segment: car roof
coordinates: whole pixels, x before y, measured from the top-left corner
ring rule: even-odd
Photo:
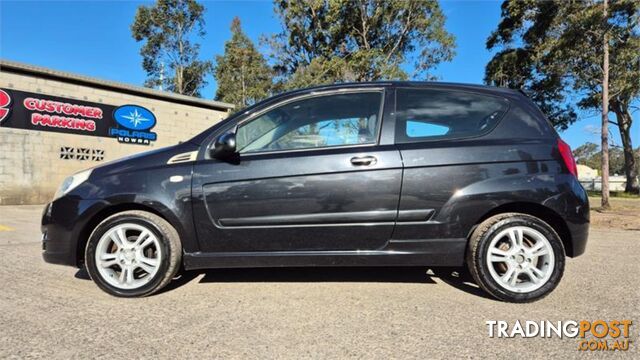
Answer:
[[[316,91],[332,90],[339,89],[377,87],[398,87],[442,89],[454,89],[486,93],[492,93],[496,95],[515,97],[523,96],[521,91],[514,89],[476,84],[457,83],[432,81],[376,81],[372,82],[351,82],[322,85],[290,91],[277,95],[283,96],[306,93]]]

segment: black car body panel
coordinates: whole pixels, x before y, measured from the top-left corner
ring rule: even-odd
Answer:
[[[569,256],[578,256],[584,252],[588,235],[589,207],[585,191],[564,164],[557,148],[558,136],[537,108],[519,92],[503,89],[467,85],[391,82],[334,85],[296,91],[274,97],[234,115],[185,143],[121,160],[95,168],[86,182],[46,206],[42,220],[44,259],[49,262],[76,266],[82,265],[84,245],[93,228],[108,216],[120,211],[133,209],[150,211],[162,217],[177,229],[182,243],[185,268],[273,266],[411,265],[454,266],[463,264],[468,235],[482,219],[498,211],[520,211],[534,214],[549,222],[563,239]],[[262,111],[294,99],[341,92],[380,91],[383,99],[378,137],[373,144],[314,149],[246,154],[223,160],[210,157],[209,148],[216,137],[230,131]],[[396,142],[396,89],[452,89],[498,97],[508,103],[508,109],[494,125],[481,135],[449,139],[403,143]],[[363,165],[361,161],[370,157],[375,161]]]
[[[167,166],[167,161],[176,153],[197,151],[198,147],[187,142],[179,145],[137,155],[95,168],[90,178],[70,193],[48,204],[45,209],[42,220],[44,256],[48,262],[78,266],[82,263],[84,254],[82,249],[93,228],[102,220],[113,213],[129,209],[137,209],[151,211],[163,217],[174,226],[182,238],[185,251],[199,251],[192,219],[191,188],[192,163]],[[183,177],[180,182],[172,182],[171,177]]]
[[[392,146],[373,148],[336,149],[328,152],[299,152],[292,158],[290,154],[255,155],[243,160],[237,165],[213,160],[197,163],[194,167],[193,188],[202,192],[193,196],[198,199],[194,212],[202,252],[236,251],[341,250],[359,249],[372,250],[383,247],[391,236],[397,212],[402,173],[402,164],[398,150]],[[354,168],[349,160],[364,153],[377,158],[377,164],[364,168]],[[295,161],[296,167],[290,166]]]

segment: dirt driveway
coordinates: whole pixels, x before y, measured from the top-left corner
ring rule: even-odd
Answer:
[[[640,199],[636,198],[610,198],[611,210],[601,211],[599,207],[601,199],[598,197],[590,197],[589,200],[592,208],[591,217],[592,226],[599,228],[607,229],[640,230]]]

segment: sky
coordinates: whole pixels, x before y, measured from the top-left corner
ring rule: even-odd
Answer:
[[[144,84],[145,77],[139,53],[141,45],[132,38],[130,29],[137,7],[152,2],[132,1],[20,1],[0,0],[0,58],[103,79],[138,85]],[[447,30],[455,35],[457,45],[455,58],[450,62],[441,64],[434,72],[441,81],[482,84],[485,65],[493,55],[485,47],[486,38],[497,25],[500,18],[500,1],[453,1],[440,1],[445,14]],[[274,13],[272,1],[202,1],[206,8],[205,23],[206,36],[201,41],[201,59],[211,59],[224,52],[224,44],[230,37],[229,27],[233,17],[238,16],[241,20],[244,31],[257,43],[262,35],[274,34],[281,30],[280,21]],[[599,143],[600,116],[595,112],[580,114],[580,119],[560,135],[574,148],[589,141]],[[633,141],[634,147],[640,145],[640,111],[634,114]],[[209,76],[207,85],[201,93],[204,98],[213,98],[216,86],[213,77]],[[612,139],[620,145],[619,133],[614,127]]]

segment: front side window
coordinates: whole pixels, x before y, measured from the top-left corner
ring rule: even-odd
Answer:
[[[350,145],[373,144],[377,142],[379,126],[382,92],[371,92],[351,93],[321,96],[290,102],[267,112],[250,121],[240,125],[236,133],[236,140],[237,148],[240,153],[247,153],[282,150],[319,148]]]
[[[453,90],[417,89],[398,89],[396,95],[397,109],[396,128],[396,142],[401,143],[441,139],[475,136],[486,133],[494,127],[508,108],[507,100],[493,96]]]

